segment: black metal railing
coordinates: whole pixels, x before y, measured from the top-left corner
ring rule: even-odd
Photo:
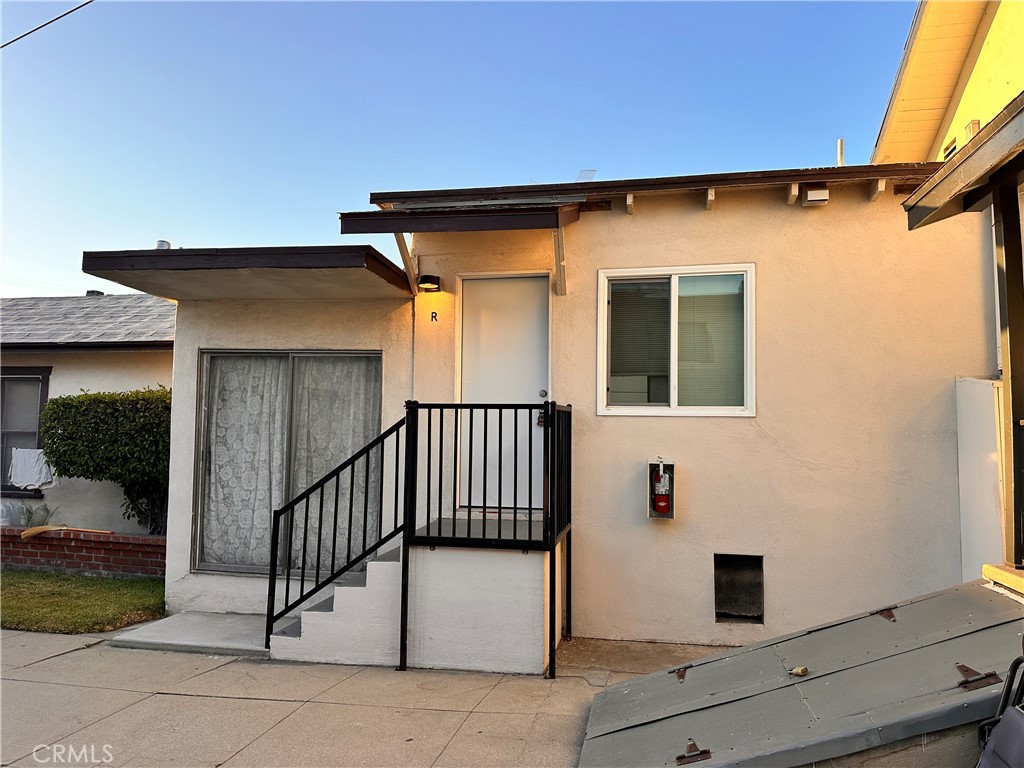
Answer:
[[[548,677],[556,677],[557,617],[558,590],[563,588],[563,636],[571,635],[571,509],[572,407],[549,402],[538,404],[426,404],[410,401],[406,403],[407,443],[406,485],[407,503],[404,524],[399,669],[407,668],[409,549],[411,545],[484,547],[547,551],[549,581],[547,633]],[[562,555],[563,579],[558,579],[557,555]]]
[[[564,621],[561,632],[564,637],[571,637],[572,553],[571,525],[572,519],[572,406],[560,406],[552,402],[547,404],[549,425],[549,452],[546,464],[548,468],[547,478],[548,500],[546,513],[549,526],[548,605],[547,637],[548,651],[548,678],[555,678],[558,639],[556,635],[558,594],[559,589],[558,568],[559,542],[563,545],[561,551],[563,557],[561,586],[563,601]]]
[[[551,453],[549,404],[428,404],[412,401],[407,404],[407,423],[417,425],[417,498],[409,524],[413,545],[447,546],[485,546],[540,550],[548,545],[550,533],[547,486]]]
[[[404,514],[403,428],[407,420],[403,418],[296,497],[273,512],[265,642],[267,648],[276,622],[316,595],[345,573],[361,566],[382,547],[401,533]],[[283,599],[278,608],[279,581]]]
[[[550,417],[552,423],[550,457],[549,465],[551,494],[549,516],[552,527],[550,540],[553,542],[567,531],[572,523],[572,407],[550,403]]]
[[[406,666],[408,628],[409,550],[410,546],[466,546],[548,551],[552,558],[550,567],[549,626],[554,629],[557,581],[553,555],[564,540],[565,632],[571,632],[572,408],[552,402],[525,404],[431,404],[407,401],[406,416],[309,488],[273,513],[266,632],[267,648],[276,623],[347,572],[359,566],[387,543],[401,536],[402,570],[400,670]],[[549,632],[549,676],[554,677],[555,632]],[[284,598],[278,608],[279,581]]]

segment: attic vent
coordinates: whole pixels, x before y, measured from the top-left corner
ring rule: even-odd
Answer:
[[[97,290],[91,289],[87,290],[85,295],[88,297],[95,296],[103,296],[104,292]]]
[[[764,623],[764,595],[763,556],[715,553],[714,558],[714,577],[716,622],[729,622]]]
[[[943,150],[943,160],[946,161],[950,159],[957,151],[957,142],[955,138],[949,142]]]

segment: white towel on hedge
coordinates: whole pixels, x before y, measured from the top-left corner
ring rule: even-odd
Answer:
[[[17,487],[27,489],[44,489],[53,485],[53,477],[52,470],[46,462],[41,449],[28,449],[13,447],[10,471],[10,483]]]

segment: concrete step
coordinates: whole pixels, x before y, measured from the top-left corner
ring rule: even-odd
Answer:
[[[280,637],[297,638],[301,637],[301,617],[286,625],[273,633],[272,637]]]
[[[303,613],[310,612],[320,612],[324,613],[333,611],[334,603],[334,594],[332,593],[329,597],[303,610]]]
[[[201,613],[197,612],[183,612],[127,631],[110,640],[109,644],[113,647],[194,652],[198,653],[265,658],[269,656],[269,651],[263,647],[266,616],[262,615]]]
[[[361,571],[351,571],[344,574],[333,583],[337,587],[366,587],[367,571],[363,570]]]
[[[351,572],[335,582],[331,596],[302,611],[300,618],[272,637],[271,657],[290,660],[353,664],[390,665],[397,663],[397,638],[401,581],[400,549],[396,548],[368,561],[365,571]]]

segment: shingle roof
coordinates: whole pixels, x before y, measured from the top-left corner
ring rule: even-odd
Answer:
[[[13,298],[0,299],[0,345],[35,346],[76,345],[92,347],[116,346],[168,346],[173,342],[176,304],[147,294]]]

